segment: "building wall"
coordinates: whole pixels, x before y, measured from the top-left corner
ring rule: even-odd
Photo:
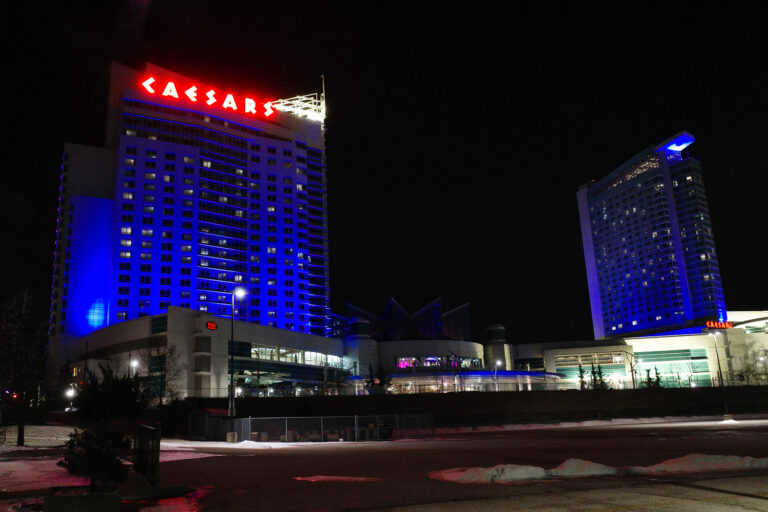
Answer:
[[[482,344],[467,341],[447,340],[397,340],[378,342],[379,361],[382,369],[387,372],[394,371],[397,367],[397,359],[403,357],[448,357],[452,356],[483,359],[483,348]]]
[[[692,326],[705,319],[726,320],[725,305],[700,164],[688,156],[686,148],[694,140],[690,134],[683,132],[664,143],[647,149],[600,180],[581,187],[577,194],[595,337],[616,336]]]
[[[105,149],[67,144],[62,170],[59,218],[50,322],[53,345],[59,346],[59,338],[72,339],[109,324],[166,312],[175,305],[226,317],[232,316],[231,296],[234,287],[245,287],[248,297],[237,302],[234,314],[239,320],[324,336],[330,335],[326,173],[323,124],[280,111],[269,120],[251,118],[235,112],[146,91],[140,84],[149,75],[158,77],[157,88],[162,88],[167,77],[180,85],[191,79],[149,64],[142,72],[113,64]],[[81,297],[83,286],[69,286],[73,268],[92,268],[90,278],[98,281],[99,297]]]

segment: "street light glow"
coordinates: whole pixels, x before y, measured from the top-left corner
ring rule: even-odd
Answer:
[[[496,365],[497,367],[502,365],[502,361],[501,360],[497,360],[496,363]]]
[[[236,298],[241,299],[246,296],[246,290],[243,288],[239,287],[235,289],[233,293]]]
[[[75,396],[75,392],[74,388],[71,387],[67,389],[65,393],[66,396],[71,399],[72,398]]]
[[[130,362],[130,366],[133,368],[136,368],[138,366],[138,362],[137,360],[133,360]]]

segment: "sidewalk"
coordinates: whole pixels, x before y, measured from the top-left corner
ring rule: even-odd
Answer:
[[[663,480],[631,483],[609,488],[571,490],[554,488],[550,491],[504,498],[458,501],[390,508],[370,509],[379,512],[465,512],[479,510],[486,512],[525,511],[550,512],[573,511],[661,511],[705,512],[736,511],[768,511],[768,475],[753,475],[695,480]]]

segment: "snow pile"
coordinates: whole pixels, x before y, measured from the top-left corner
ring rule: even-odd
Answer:
[[[449,428],[434,428],[435,434],[457,434],[479,432],[497,432],[526,430],[572,428],[620,426],[634,426],[652,424],[664,424],[698,422],[724,422],[722,416],[703,416],[695,417],[670,416],[666,417],[636,418],[619,418],[608,420],[589,420],[578,422],[565,422],[550,424],[513,424]],[[725,420],[729,422],[735,422],[735,420]]]
[[[488,468],[477,467],[467,468],[455,468],[431,472],[427,475],[432,479],[458,483],[491,483],[536,480],[551,478],[577,478],[603,476],[618,476],[623,474],[638,475],[664,475],[724,471],[768,469],[768,458],[756,458],[745,456],[690,454],[685,456],[668,460],[646,467],[637,466],[624,468],[616,468],[589,461],[578,459],[568,459],[557,467],[547,470],[535,466],[499,465]]]
[[[600,476],[609,476],[618,474],[619,472],[616,468],[593,462],[580,459],[569,459],[558,466],[547,471],[548,475],[554,477],[562,477],[566,478]]]
[[[161,441],[161,451],[167,450],[172,451],[180,451],[202,449],[246,449],[250,450],[255,449],[271,449],[288,448],[306,445],[317,445],[320,443],[312,443],[308,442],[304,443],[265,442],[245,441],[234,443],[229,443],[222,441],[193,441],[177,439],[165,439]]]
[[[294,477],[294,480],[316,482],[367,482],[382,481],[382,478],[370,477],[337,476],[331,475],[314,475],[316,476],[302,477]]]
[[[688,473],[764,469],[768,469],[768,458],[755,458],[747,456],[691,454],[681,457],[667,460],[649,467],[627,467],[627,473],[641,475],[662,475],[680,473]]]
[[[184,451],[161,451],[159,455],[159,462],[168,462],[202,458],[219,456],[219,454],[215,454],[186,450]]]
[[[501,464],[490,468],[475,467],[469,468],[455,468],[441,471],[437,471],[429,473],[429,477],[433,479],[451,482],[466,483],[480,483],[507,482],[529,480],[538,480],[547,478],[547,473],[543,468],[536,466],[517,465],[511,464],[505,465]]]

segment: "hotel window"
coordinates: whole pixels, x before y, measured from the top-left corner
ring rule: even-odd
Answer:
[[[121,251],[120,254],[120,258],[126,259],[130,259],[131,255],[131,252],[129,251]]]
[[[156,174],[152,172],[147,172],[146,174],[145,172],[144,178],[148,180],[154,180],[156,176]]]
[[[132,243],[133,242],[129,239],[121,239],[120,244],[121,246],[130,247]]]
[[[121,234],[126,235],[130,235],[132,231],[132,228],[129,226],[125,226],[121,227]]]

